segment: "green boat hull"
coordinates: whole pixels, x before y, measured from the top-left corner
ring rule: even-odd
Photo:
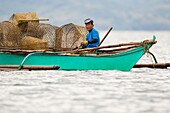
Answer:
[[[97,54],[86,54],[78,56],[74,55],[63,55],[53,52],[36,52],[25,55],[10,53],[1,52],[0,55],[0,66],[18,66],[18,69],[22,69],[23,66],[60,66],[60,70],[115,70],[126,71],[130,71],[133,67],[146,52],[153,44],[144,44],[144,42],[143,41],[143,46],[137,47],[130,50],[128,50],[114,54],[108,54],[106,55],[101,53]],[[154,35],[153,40],[154,41],[155,41],[156,37]]]
[[[21,66],[19,65],[40,66],[60,66],[60,70],[113,70],[130,71],[132,68],[139,60],[143,55],[145,52],[142,46],[125,52],[117,53],[119,54],[114,54],[107,56],[97,56],[99,55],[93,56],[72,56],[58,55],[54,53],[35,53],[31,55],[26,58],[26,55],[22,55],[6,53],[0,53],[0,65],[16,65]]]

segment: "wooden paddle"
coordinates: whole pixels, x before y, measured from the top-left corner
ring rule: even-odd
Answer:
[[[114,27],[111,27],[102,40],[99,44],[98,47],[101,45],[106,38],[113,28]]]

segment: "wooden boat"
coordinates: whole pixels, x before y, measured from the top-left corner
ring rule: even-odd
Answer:
[[[60,66],[60,70],[115,70],[126,71],[130,71],[132,68],[138,61],[149,49],[152,45],[156,43],[155,39],[157,38],[155,37],[151,40],[147,40],[142,42],[128,43],[114,45],[98,47],[95,48],[81,49],[69,51],[55,52],[51,52],[47,51],[43,52],[34,51],[36,52],[30,51],[32,52],[25,50],[1,50],[0,55],[0,67],[7,66],[18,66],[18,69],[22,69],[25,66]],[[121,47],[123,46],[127,48],[118,48],[116,47]],[[111,50],[109,49],[108,51],[108,48],[115,48]]]

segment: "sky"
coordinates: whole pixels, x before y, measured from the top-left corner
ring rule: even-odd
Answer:
[[[51,20],[48,22],[42,22],[57,26],[61,26],[70,23],[72,23],[80,25],[84,25],[84,21],[86,18],[90,18],[94,20],[95,24],[95,27],[101,30],[106,30],[112,27],[116,30],[170,30],[170,0],[114,0],[59,0],[4,0],[0,0],[1,1],[0,8],[0,21],[3,21],[8,20],[13,13],[33,12],[37,12],[38,16],[41,18],[48,18]]]

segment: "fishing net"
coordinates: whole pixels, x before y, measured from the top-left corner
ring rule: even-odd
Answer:
[[[26,13],[15,13],[10,17],[9,21],[14,24],[17,25],[24,22],[33,21],[37,21],[38,23],[39,19],[36,13],[34,12],[28,12]]]
[[[87,32],[86,28],[82,26],[71,24],[67,24],[60,27],[54,26],[49,24],[45,24],[39,23],[38,16],[34,13],[21,13],[19,14],[13,14],[9,21],[4,22],[0,23],[0,46],[3,47],[11,47],[23,49],[44,49],[44,48],[48,49],[63,50],[68,49],[72,49],[78,47],[85,39]],[[37,45],[39,44],[40,46]]]
[[[77,25],[75,25],[71,23],[72,24],[67,24],[58,29],[56,33],[56,39],[57,37],[56,43],[56,47],[59,48],[70,48],[72,49],[77,47],[80,46],[81,42],[83,42],[85,39],[86,33],[87,35],[87,29],[86,31],[85,27]]]
[[[48,48],[56,48],[56,42],[58,41],[56,37],[56,32],[59,28],[59,27],[48,24],[44,24],[40,23],[39,26],[42,31],[43,29],[43,34],[42,39],[46,40],[47,42],[48,40]]]
[[[0,46],[3,47],[18,47],[20,43],[21,36],[21,32],[19,28],[13,24],[9,22],[3,22],[1,23],[0,24]]]
[[[21,46],[23,49],[36,50],[43,49],[47,49],[47,45],[48,41],[41,39],[37,39],[39,38],[28,36],[26,36],[22,38],[21,41]]]
[[[23,26],[28,26],[24,28],[26,30],[24,30],[21,28],[20,28],[22,32],[24,38],[25,35],[26,36],[30,36],[35,37],[41,39],[42,39],[45,33],[45,29],[44,31],[39,25],[39,23],[31,22],[26,22],[28,23],[23,23]],[[27,25],[24,25],[25,24]]]

